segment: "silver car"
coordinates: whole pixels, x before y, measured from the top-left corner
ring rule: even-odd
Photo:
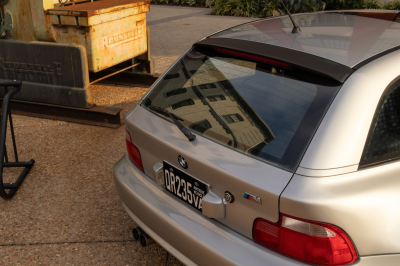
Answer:
[[[127,153],[114,167],[115,183],[124,208],[139,227],[134,230],[136,238],[140,238],[144,246],[150,237],[186,265],[353,265],[368,266],[373,265],[400,266],[400,28],[397,12],[345,11],[292,15],[300,28],[300,33],[292,33],[293,24],[288,16],[260,20],[230,28],[198,41],[159,79],[139,103],[125,116]]]

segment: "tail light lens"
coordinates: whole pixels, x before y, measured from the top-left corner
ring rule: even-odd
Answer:
[[[125,136],[126,138],[126,144],[127,150],[129,157],[134,164],[140,169],[143,171],[144,171],[144,169],[142,163],[140,152],[138,148],[132,143],[132,140],[129,132],[126,130]]]
[[[344,231],[332,225],[311,221],[296,218],[285,215],[281,215],[280,223],[273,223],[260,218],[256,219],[253,228],[253,240],[258,243],[270,249],[304,262],[316,265],[332,265],[336,266],[354,263],[357,259],[357,254],[352,242]]]

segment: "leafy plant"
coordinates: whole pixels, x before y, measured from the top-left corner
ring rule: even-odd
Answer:
[[[170,4],[183,5],[187,5],[191,6],[196,5],[201,5],[205,6],[206,4],[206,0],[151,0],[151,3],[160,4]]]
[[[363,8],[368,9],[382,9],[383,7],[383,5],[379,2],[376,0],[366,0],[363,4]]]
[[[329,10],[352,9],[358,9],[362,8],[363,0],[326,0],[326,9]]]
[[[383,9],[394,10],[400,10],[400,1],[396,0],[392,2],[383,3],[382,6]]]
[[[227,2],[225,9],[233,16],[242,16],[246,17],[257,16],[258,12],[259,4],[255,1],[257,0],[249,0],[245,1],[241,0],[232,0]]]
[[[265,0],[262,4],[262,11],[260,16],[273,16],[282,15],[287,13],[285,7],[289,10],[290,13],[310,12],[315,11],[321,11],[325,9],[326,3],[321,0],[282,0],[282,2],[279,0]]]
[[[278,16],[284,14],[284,12],[280,10],[279,9],[278,4],[272,1],[263,1],[261,5],[261,9],[260,16],[270,17],[271,16]]]
[[[196,5],[200,5],[214,9],[213,10],[213,14],[218,15],[239,16],[248,17],[264,17],[277,16],[287,14],[284,4],[291,13],[312,12],[325,10],[362,9],[381,9],[400,10],[400,0],[396,0],[392,2],[382,3],[377,0],[283,0],[283,5],[281,0],[151,0],[151,3],[187,5],[191,6]]]
[[[201,5],[205,5],[206,1],[207,0],[193,0],[196,1],[196,4]]]
[[[218,3],[218,0],[206,0],[205,3],[205,7],[208,7],[213,8],[215,5],[217,1]]]

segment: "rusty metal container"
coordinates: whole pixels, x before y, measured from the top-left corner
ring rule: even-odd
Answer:
[[[88,67],[90,72],[97,72],[131,59],[147,52],[148,46],[146,20],[146,14],[150,9],[150,0],[101,0],[99,1],[73,5],[50,9],[46,10],[47,20],[53,25],[52,29],[55,42],[60,43],[70,43],[82,45],[86,47],[88,62]]]
[[[7,31],[7,38],[0,39],[0,80],[18,79],[23,81],[23,86],[15,98],[21,101],[25,101],[82,108],[90,108],[94,105],[89,80],[89,72],[98,72],[123,62],[131,62],[136,66],[131,72],[152,75],[153,65],[150,57],[149,34],[146,24],[146,13],[150,8],[150,0],[92,0],[75,0],[67,3],[62,7],[55,8],[53,0],[11,0],[4,3],[5,11],[12,15],[13,28]],[[0,98],[4,96],[0,92]],[[116,71],[111,69],[106,71]]]

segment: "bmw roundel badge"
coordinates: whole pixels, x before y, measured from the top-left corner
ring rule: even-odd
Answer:
[[[184,158],[180,155],[178,157],[179,164],[185,169],[189,168],[188,167],[188,165]]]

